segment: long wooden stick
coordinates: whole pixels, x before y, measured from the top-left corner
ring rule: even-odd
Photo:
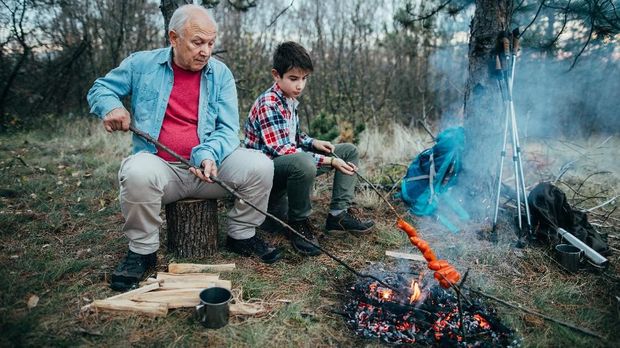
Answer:
[[[272,214],[259,208],[254,204],[246,200],[235,190],[215,176],[211,176],[210,179],[223,188],[233,196],[263,215],[276,221],[284,227],[309,244],[320,250],[326,255],[341,265],[354,274],[359,277],[373,279],[382,285],[396,292],[400,290],[388,284],[383,280],[371,274],[365,274],[358,271],[341,259],[337,257],[316,243],[310,240],[305,236],[293,228],[288,224]],[[182,157],[169,148],[162,144],[157,140],[153,138],[148,134],[130,125],[129,127],[130,131],[143,138],[157,147],[163,150],[190,168],[194,166],[186,159]]]
[[[524,307],[520,305],[515,305],[491,295],[485,293],[479,290],[475,290],[470,288],[468,290],[472,292],[482,296],[493,300],[497,302],[512,308],[517,309],[536,316],[540,317],[544,319],[564,326],[599,339],[604,340],[606,338],[599,334],[588,329],[582,328],[570,323],[560,320],[551,317],[546,315]]]

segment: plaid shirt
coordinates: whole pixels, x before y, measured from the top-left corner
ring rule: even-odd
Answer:
[[[296,108],[291,108],[290,109],[281,89],[275,82],[274,85],[258,97],[251,109],[247,121],[245,122],[244,131],[245,136],[244,143],[247,148],[256,149],[261,151],[271,158],[304,151],[312,154],[316,163],[317,167],[322,165],[325,160],[325,156],[311,152],[313,139],[300,130],[298,117]],[[294,118],[296,125],[295,145],[290,140],[289,121]],[[293,113],[289,110],[293,109]]]

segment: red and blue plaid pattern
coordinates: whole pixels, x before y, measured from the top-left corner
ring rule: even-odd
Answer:
[[[325,156],[311,152],[313,139],[300,130],[298,117],[296,108],[292,114],[287,104],[286,99],[276,82],[274,85],[258,97],[251,109],[248,118],[245,123],[244,130],[245,137],[244,143],[247,148],[256,149],[261,151],[271,158],[303,151],[310,152],[313,156],[317,166],[321,166],[325,160]],[[296,119],[296,145],[290,142],[288,123],[292,116]]]

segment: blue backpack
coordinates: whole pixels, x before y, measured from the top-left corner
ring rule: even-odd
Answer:
[[[460,205],[448,195],[447,190],[457,183],[457,179],[462,167],[462,157],[465,145],[464,129],[460,126],[446,129],[438,135],[434,146],[421,152],[411,163],[401,184],[401,199],[410,206],[410,210],[413,214],[421,216],[435,215],[439,201],[444,202],[463,219],[469,219],[468,215]],[[452,228],[447,220],[442,222],[454,231],[459,229]],[[446,220],[441,216],[437,216],[441,220]]]

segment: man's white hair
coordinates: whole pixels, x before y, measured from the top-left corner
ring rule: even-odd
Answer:
[[[200,12],[208,16],[211,22],[213,23],[217,31],[217,25],[213,17],[210,12],[205,8],[199,5],[190,4],[186,4],[177,8],[174,12],[170,20],[169,25],[169,31],[174,31],[177,35],[182,36],[184,27],[190,17],[195,13]]]

